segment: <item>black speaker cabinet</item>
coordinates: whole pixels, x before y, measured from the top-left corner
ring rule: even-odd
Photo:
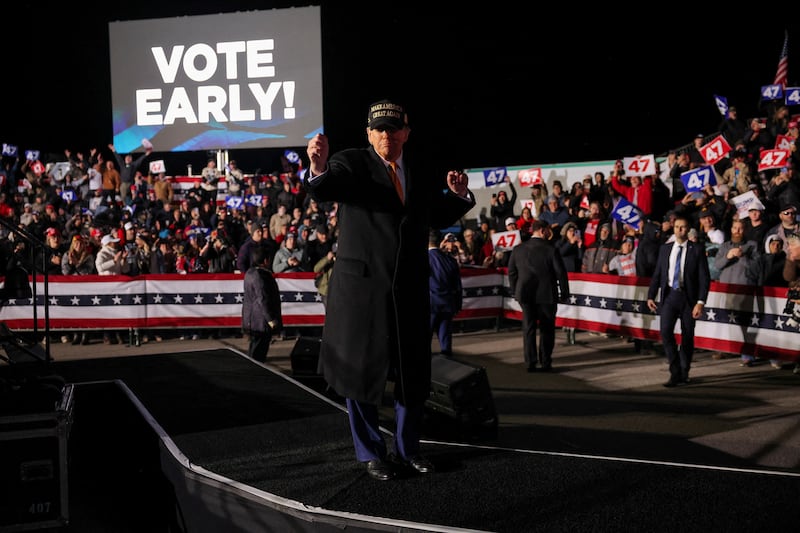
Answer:
[[[437,354],[432,357],[432,374],[430,394],[425,407],[431,412],[454,422],[461,436],[492,436],[496,434],[498,422],[495,406],[487,375],[484,368],[462,362]]]
[[[307,377],[320,376],[318,369],[319,355],[322,341],[320,337],[310,337],[301,336],[297,340],[290,355],[292,374],[295,376]]]

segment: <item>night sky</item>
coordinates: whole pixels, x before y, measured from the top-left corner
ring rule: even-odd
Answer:
[[[25,37],[5,41],[14,59],[5,63],[5,107],[0,125],[0,141],[48,153],[86,151],[93,146],[104,149],[112,138],[108,43],[108,22],[321,4],[323,79],[326,130],[334,149],[365,145],[364,121],[367,104],[387,96],[402,100],[408,108],[412,130],[409,148],[424,151],[431,164],[465,168],[605,160],[647,153],[659,154],[688,143],[698,132],[707,135],[715,132],[722,118],[714,103],[714,94],[724,96],[740,110],[740,118],[765,115],[760,102],[760,87],[773,81],[786,28],[790,38],[789,85],[800,85],[800,31],[771,22],[768,27],[749,28],[750,21],[740,18],[732,26],[727,14],[706,21],[693,14],[666,11],[656,18],[618,15],[606,23],[596,13],[532,14],[518,4],[491,3],[495,10],[437,3],[435,15],[406,2],[385,2],[358,10],[349,2],[213,2],[109,3],[84,9],[71,2],[52,7],[35,0],[7,18],[30,30]],[[246,172],[272,170],[278,150],[240,150],[231,152]],[[202,167],[207,153],[164,154],[181,165],[189,162]],[[599,20],[590,26],[575,20]]]

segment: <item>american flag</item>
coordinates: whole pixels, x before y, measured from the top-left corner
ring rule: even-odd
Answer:
[[[786,31],[783,45],[780,56],[777,70],[774,82],[775,85],[781,85],[782,89],[786,87],[788,75],[788,31]]]

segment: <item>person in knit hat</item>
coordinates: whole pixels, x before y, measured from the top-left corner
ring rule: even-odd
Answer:
[[[591,245],[585,249],[582,264],[582,273],[609,273],[609,261],[619,253],[611,237],[611,224],[606,222],[600,225],[596,239]]]

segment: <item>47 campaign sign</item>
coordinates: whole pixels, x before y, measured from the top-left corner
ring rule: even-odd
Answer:
[[[633,204],[623,197],[621,197],[611,214],[613,218],[627,225],[634,227],[638,227],[644,218],[643,213],[635,204]]]
[[[506,167],[498,167],[498,168],[483,170],[484,178],[484,183],[487,188],[504,183],[507,175],[507,171]]]
[[[495,250],[500,251],[508,251],[519,245],[521,242],[521,235],[519,230],[513,230],[515,231],[497,232],[492,235],[492,242]]]
[[[719,135],[708,143],[702,146],[699,151],[707,164],[712,165],[718,162],[731,151],[731,147],[723,136]]]
[[[518,181],[521,187],[531,187],[535,185],[542,185],[543,181],[541,168],[530,168],[532,169],[521,170],[518,174]]]
[[[783,168],[787,166],[790,158],[790,150],[773,149],[762,151],[761,154],[758,166],[758,171]]]
[[[623,165],[626,176],[645,176],[657,174],[657,169],[654,155],[651,154],[647,156],[631,157],[627,157],[623,158]]]
[[[687,192],[698,192],[703,190],[708,185],[717,185],[716,174],[712,165],[707,165],[690,170],[681,174],[681,180]]]

